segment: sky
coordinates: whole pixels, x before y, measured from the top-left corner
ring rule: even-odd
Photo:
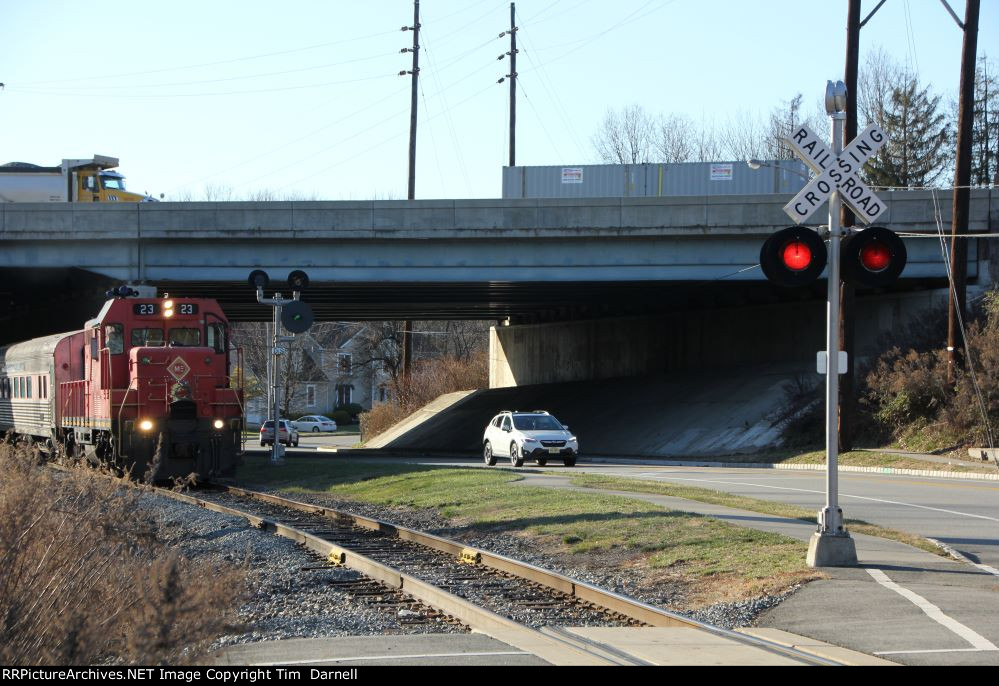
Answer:
[[[45,165],[100,154],[119,158],[129,189],[175,200],[224,195],[238,200],[262,193],[280,199],[389,200],[407,198],[411,78],[398,72],[411,69],[412,34],[399,29],[413,24],[412,0],[335,1],[181,0],[99,4],[52,0],[0,1],[0,163],[19,161]],[[827,81],[844,78],[847,0],[518,0],[517,165],[572,165],[599,163],[592,139],[608,109],[640,104],[647,112],[682,114],[699,125],[719,128],[738,117],[762,117],[800,92],[808,109],[818,109]],[[502,167],[508,163],[509,86],[496,80],[509,73],[509,48],[510,0],[422,0],[416,198],[500,198]],[[948,103],[956,99],[963,34],[939,0],[888,0],[861,31],[861,65],[870,51],[880,49],[913,71]],[[977,53],[999,61],[999,1],[983,1]],[[964,2],[948,0],[962,19]],[[864,0],[864,16],[878,3]]]

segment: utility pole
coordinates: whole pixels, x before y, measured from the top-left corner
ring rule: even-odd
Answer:
[[[510,9],[511,19],[510,32],[511,46],[509,54],[511,61],[511,67],[509,76],[510,81],[509,154],[509,167],[515,166],[516,137],[516,82],[517,76],[516,59],[517,51],[516,36],[517,28],[515,24],[515,3],[511,2]]]
[[[843,452],[851,450],[856,412],[855,371],[855,286],[844,281],[841,286],[839,325],[840,329],[840,348],[847,353],[847,359],[852,361],[841,376],[839,389],[840,397],[840,411],[838,429],[838,440],[840,448]],[[860,17],[862,0],[849,0],[848,9],[845,74],[847,93],[844,140],[851,141],[856,138],[858,129],[857,91],[859,60]],[[840,219],[844,235],[848,235],[855,222],[855,214],[844,202],[842,207]]]
[[[419,31],[420,27],[419,6],[419,0],[414,0],[414,18],[412,27],[402,26],[403,31],[409,30],[413,31],[413,43],[410,49],[403,48],[402,52],[412,52],[413,57],[412,68],[408,73],[412,75],[411,100],[411,113],[409,147],[408,200],[415,200],[416,144],[418,101],[419,52]],[[408,376],[411,369],[412,347],[412,321],[408,319],[403,322],[403,370],[404,376]],[[404,71],[399,74],[404,75],[408,72]]]
[[[944,0],[945,6],[964,33],[959,101],[956,169],[952,210],[951,268],[953,288],[949,298],[948,317],[948,382],[952,384],[955,380],[955,368],[960,362],[959,346],[963,345],[963,333],[959,333],[960,320],[966,313],[967,249],[966,237],[969,219],[972,143],[972,131],[974,112],[974,89],[980,0],[967,0],[964,24],[960,22]]]

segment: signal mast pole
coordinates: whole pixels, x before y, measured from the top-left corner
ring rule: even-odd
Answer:
[[[819,528],[810,540],[806,563],[813,567],[857,565],[855,543],[843,526],[843,515],[838,503],[838,447],[840,318],[840,217],[842,202],[838,189],[829,198],[829,241],[827,271],[828,287],[826,355],[827,364],[826,369],[826,504],[819,514]],[[846,117],[847,97],[845,84],[828,82],[825,100],[826,110],[831,119],[832,137],[832,153],[837,159],[843,150],[843,130]]]

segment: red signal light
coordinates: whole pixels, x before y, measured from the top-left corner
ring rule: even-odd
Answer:
[[[785,245],[781,253],[782,259],[785,266],[796,273],[808,268],[812,260],[812,252],[808,245],[798,240],[793,240]]]
[[[898,278],[905,266],[907,259],[907,252],[903,241],[894,232],[882,227],[868,227],[862,231],[848,236],[842,241],[842,258],[841,273],[843,280],[856,285],[873,288],[883,287],[892,283]]]
[[[763,273],[771,282],[784,287],[794,287],[806,285],[816,280],[825,268],[827,259],[827,253],[824,241],[814,230],[801,227],[791,227],[774,233],[765,242],[760,251],[760,262]]]
[[[890,265],[891,259],[891,255],[887,246],[880,242],[875,241],[862,246],[859,253],[859,257],[862,264],[867,270],[874,272],[879,272],[884,270]]]

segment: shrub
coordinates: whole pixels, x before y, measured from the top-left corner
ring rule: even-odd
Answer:
[[[360,415],[360,428],[362,440],[366,441],[384,431],[410,414],[444,394],[458,391],[479,389],[488,387],[488,363],[486,351],[482,350],[467,359],[452,357],[421,361],[415,364],[411,375],[399,379],[390,402],[381,404]]]
[[[955,368],[953,384],[947,381],[948,362],[945,344],[947,313],[945,307],[928,310],[917,317],[904,329],[881,337],[871,363],[857,374],[859,399],[856,420],[856,438],[873,446],[894,441],[906,447],[924,450],[962,445],[987,444],[990,431],[993,440],[999,439],[999,292],[991,290],[973,314],[966,330],[973,368],[987,408],[988,426],[983,418],[977,391],[967,364]],[[783,437],[788,445],[796,445],[804,439],[814,443],[824,422],[825,402],[818,402],[805,411],[795,415],[794,408],[807,405],[807,395],[789,390]]]
[[[338,405],[335,409],[335,411],[340,411],[345,412],[349,419],[349,421],[355,421],[358,415],[364,412],[364,407],[357,403],[350,403],[343,405]]]
[[[967,327],[967,344],[972,358],[954,368],[953,383],[947,381],[948,359],[942,343],[929,349],[910,346],[905,348],[893,347],[879,358],[865,380],[863,404],[874,424],[887,435],[903,444],[918,440],[922,447],[949,447],[955,445],[986,444],[990,433],[995,440],[999,426],[999,294],[993,290],[987,293],[983,303]],[[986,410],[984,418],[972,371],[981,390]]]
[[[38,452],[0,444],[0,467],[5,477],[0,483],[0,663],[7,665],[77,665],[120,662],[146,664],[192,661],[209,640],[232,629],[230,619],[242,585],[242,572],[224,571],[188,561],[157,541],[155,524],[138,505],[138,495],[83,472],[57,473],[38,466]]]
[[[351,423],[351,417],[349,413],[343,410],[335,410],[329,417],[336,422],[338,426],[345,425]]]

